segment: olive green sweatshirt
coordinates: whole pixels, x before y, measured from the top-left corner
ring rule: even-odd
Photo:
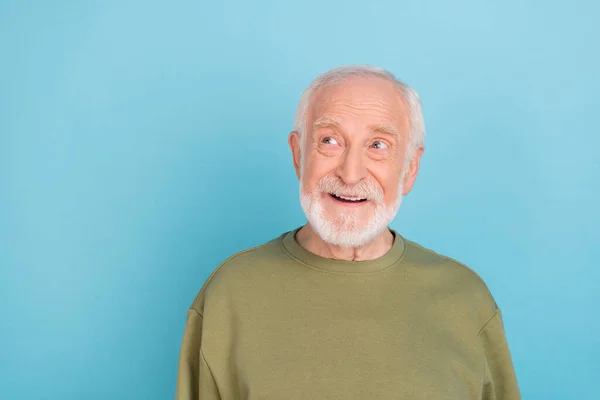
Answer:
[[[261,246],[238,253],[221,264],[209,278],[188,311],[180,358],[175,399],[179,400],[248,399],[342,399],[346,400],[387,399],[498,399],[512,400],[520,397],[499,308],[481,278],[468,267],[403,238],[393,231],[395,238],[392,248],[380,258],[368,261],[345,261],[322,258],[304,249],[295,240],[296,229]]]

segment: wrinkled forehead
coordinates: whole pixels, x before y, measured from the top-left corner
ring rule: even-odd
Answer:
[[[310,129],[316,121],[325,118],[344,121],[355,120],[359,118],[373,122],[383,123],[395,125],[396,129],[404,133],[408,128],[408,109],[405,99],[393,83],[382,78],[376,77],[351,77],[339,82],[332,83],[322,87],[313,94],[307,114],[307,124]]]

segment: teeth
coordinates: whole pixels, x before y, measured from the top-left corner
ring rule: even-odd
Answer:
[[[363,198],[350,198],[342,196],[338,196],[339,198],[349,201],[361,201],[365,199]]]

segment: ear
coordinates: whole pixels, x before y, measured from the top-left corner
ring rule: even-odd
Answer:
[[[403,191],[402,195],[405,196],[411,191],[413,187],[419,170],[421,158],[424,152],[424,147],[419,147],[414,152],[411,160],[405,173],[403,177]]]
[[[301,147],[301,143],[300,136],[298,132],[292,131],[289,136],[288,141],[292,154],[294,167],[297,175],[298,179],[300,179],[300,173],[301,151],[302,151]]]

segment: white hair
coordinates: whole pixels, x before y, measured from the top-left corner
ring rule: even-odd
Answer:
[[[365,194],[363,196],[372,200],[375,205],[374,214],[365,222],[361,221],[356,211],[351,210],[332,216],[327,213],[323,199],[321,195],[328,192],[353,193],[353,190],[344,189],[343,183],[329,175],[321,180],[317,189],[311,192],[306,192],[300,183],[300,200],[301,206],[312,228],[326,242],[338,246],[348,248],[365,246],[383,232],[394,219],[403,201],[403,186],[401,180],[398,186],[398,194],[394,204],[387,206],[384,202],[382,189],[373,181],[369,181],[359,184],[358,191]]]
[[[312,96],[322,87],[339,83],[351,77],[376,77],[381,78],[393,83],[407,104],[409,113],[409,142],[406,150],[405,169],[410,161],[415,150],[424,146],[425,136],[425,129],[421,103],[420,99],[417,92],[401,81],[396,78],[392,73],[382,68],[368,65],[349,65],[332,69],[319,76],[313,80],[303,93],[298,105],[294,121],[294,130],[300,135],[301,141],[301,152],[303,152],[306,138],[306,126],[307,112],[312,100]]]

